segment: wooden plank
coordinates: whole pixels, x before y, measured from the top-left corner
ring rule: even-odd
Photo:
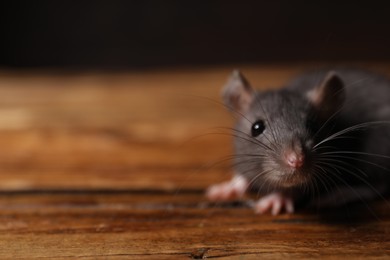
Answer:
[[[100,192],[60,193],[10,193],[0,196],[1,213],[0,240],[2,244],[0,251],[0,258],[64,258],[81,257],[90,259],[99,258],[116,258],[127,257],[145,259],[170,259],[174,258],[186,259],[204,254],[207,258],[231,256],[238,259],[275,258],[285,257],[306,259],[315,257],[336,258],[344,256],[362,258],[371,257],[386,259],[390,253],[389,231],[390,233],[389,210],[379,203],[370,207],[375,215],[363,207],[350,207],[346,210],[329,212],[325,215],[304,211],[297,214],[274,217],[267,215],[257,216],[244,204],[225,204],[215,205],[206,202],[202,194],[196,193],[171,194],[167,193],[144,193],[118,192],[110,193]]]

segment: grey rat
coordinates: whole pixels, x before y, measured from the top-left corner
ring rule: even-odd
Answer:
[[[233,72],[223,90],[223,101],[238,118],[233,130],[234,142],[234,177],[229,181],[211,186],[207,191],[207,196],[210,200],[219,201],[241,198],[249,189],[264,195],[253,206],[256,212],[278,214],[282,212],[293,213],[297,204],[304,203],[318,207],[338,206],[354,201],[365,201],[377,197],[382,197],[390,188],[390,81],[384,77],[367,71],[352,69],[334,69],[308,72],[296,78],[285,86],[277,90],[259,91],[254,90],[246,78],[238,71]]]

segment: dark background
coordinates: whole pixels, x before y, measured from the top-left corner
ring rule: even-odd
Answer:
[[[14,1],[2,2],[0,7],[1,35],[0,66],[8,68],[53,67],[64,68],[104,68],[113,69],[122,68],[218,64],[246,62],[303,61],[390,61],[390,5],[384,2],[368,1],[361,2],[353,1],[221,1],[168,0],[118,1],[51,1]]]

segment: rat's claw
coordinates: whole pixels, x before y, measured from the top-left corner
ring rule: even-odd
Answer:
[[[248,186],[246,179],[240,176],[235,176],[232,180],[211,186],[206,192],[206,195],[210,201],[224,201],[238,199],[242,198]]]
[[[294,212],[294,205],[293,200],[289,197],[287,197],[280,193],[272,193],[258,200],[254,206],[255,212],[259,214],[263,214],[267,212],[271,212],[272,215],[278,215],[283,209],[288,213],[290,214]]]

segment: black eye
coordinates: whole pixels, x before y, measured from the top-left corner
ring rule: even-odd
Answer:
[[[260,121],[257,121],[253,124],[251,129],[251,133],[253,137],[256,137],[263,133],[264,129],[265,131],[265,126],[263,121],[262,120],[258,120]]]

